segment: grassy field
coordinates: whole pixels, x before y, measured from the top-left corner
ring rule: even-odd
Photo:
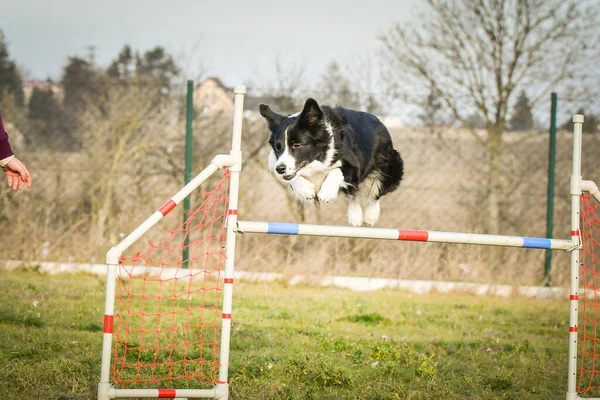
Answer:
[[[546,301],[517,298],[511,299],[465,295],[413,295],[395,291],[359,293],[344,290],[236,282],[234,294],[233,330],[230,375],[231,399],[563,399],[566,389],[568,300]],[[0,399],[94,399],[99,376],[104,286],[104,277],[86,275],[45,275],[32,271],[0,271],[0,374]]]

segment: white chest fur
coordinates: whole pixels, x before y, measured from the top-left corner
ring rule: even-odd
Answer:
[[[314,161],[300,171],[299,175],[303,177],[314,185],[317,189],[321,187],[323,183],[331,171],[340,167],[341,167],[341,162],[337,162],[333,165],[327,165],[319,161]]]

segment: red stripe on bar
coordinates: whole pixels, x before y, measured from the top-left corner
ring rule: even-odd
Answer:
[[[574,230],[576,231],[571,231],[571,236],[579,236],[579,231],[578,231]]]
[[[225,284],[233,284],[233,278],[225,278],[224,281]]]
[[[416,230],[399,230],[399,233],[398,240],[419,241],[428,241],[428,231]]]
[[[223,319],[231,319],[232,317],[232,315],[230,314],[223,313],[222,316]]]
[[[166,216],[172,209],[176,207],[176,203],[171,199],[168,201],[162,206],[160,208],[158,211],[164,216]]]
[[[569,332],[578,332],[578,328],[576,326],[574,327],[569,327]]]
[[[227,215],[236,215],[238,214],[238,210],[228,210]]]
[[[175,398],[176,396],[176,390],[174,389],[158,389],[158,397],[161,398]]]
[[[219,384],[227,384],[227,382],[225,381],[221,381],[217,380],[216,383]]]
[[[114,316],[112,315],[105,315],[104,318],[104,333],[113,333],[113,326]]]
[[[578,300],[578,295],[570,295],[570,300]]]

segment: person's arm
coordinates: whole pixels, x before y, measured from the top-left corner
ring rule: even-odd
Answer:
[[[6,131],[2,120],[2,116],[0,114],[0,167],[5,167],[8,163],[14,156],[14,155],[8,140],[8,135]]]
[[[5,129],[0,114],[0,166],[6,175],[9,187],[14,191],[17,190],[22,190],[26,183],[29,188],[31,188],[32,181],[31,176],[24,164],[14,156],[13,152],[8,141],[8,135]]]

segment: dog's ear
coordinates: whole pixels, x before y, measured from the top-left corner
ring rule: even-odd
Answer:
[[[268,105],[262,104],[259,107],[259,111],[262,116],[266,119],[270,127],[274,127],[278,125],[282,122],[285,117],[272,111]]]
[[[306,100],[306,101],[303,109],[298,119],[299,123],[303,123],[311,127],[317,126],[321,124],[324,116],[322,111],[317,102],[314,99],[310,98]]]

